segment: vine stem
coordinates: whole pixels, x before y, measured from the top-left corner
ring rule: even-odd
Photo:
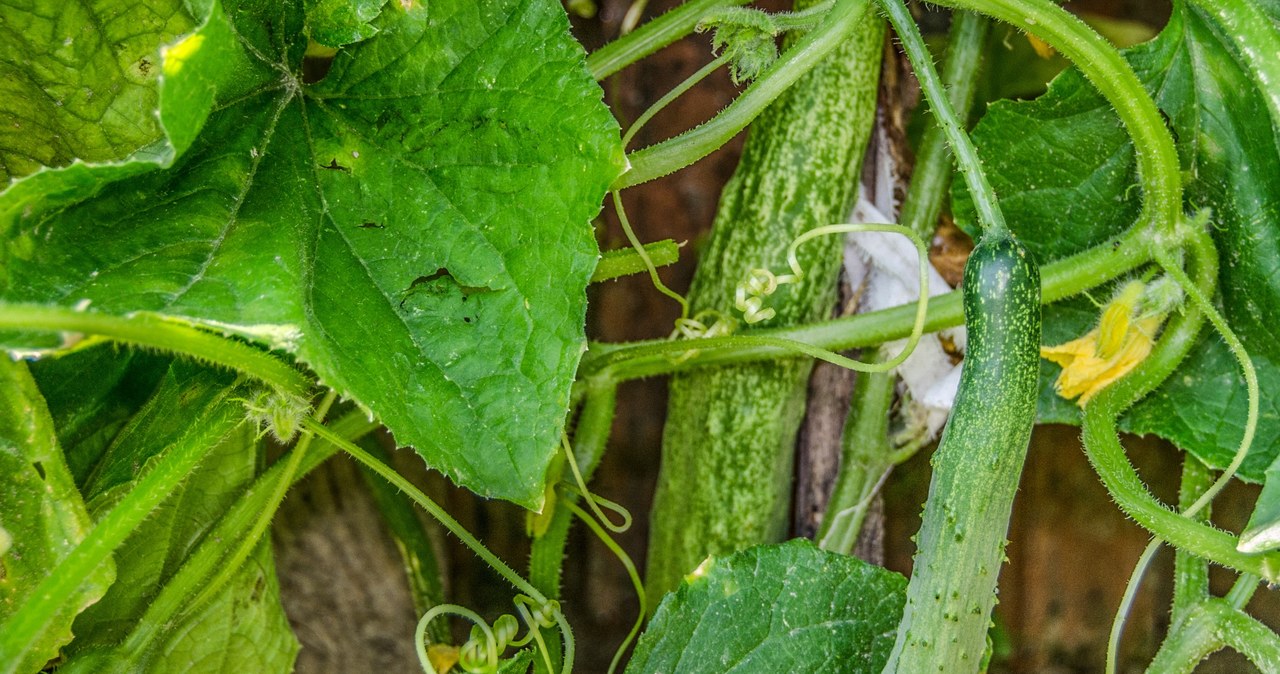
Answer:
[[[1199,311],[1205,315],[1227,345],[1241,367],[1246,386],[1247,398],[1247,412],[1243,435],[1231,462],[1211,487],[1207,490],[1185,511],[1185,515],[1192,516],[1208,505],[1234,477],[1247,456],[1255,435],[1259,413],[1260,393],[1256,370],[1242,343],[1209,299],[1213,286],[1203,291],[1188,277],[1176,260],[1164,248],[1156,247],[1155,259],[1187,294]],[[1213,245],[1204,231],[1197,228],[1198,235],[1191,237],[1189,242],[1201,260],[1213,259]]]
[[[1052,2],[1032,0],[936,0],[940,5],[983,13],[1032,33],[1068,58],[1092,83],[1114,108],[1133,139],[1144,202],[1139,221],[1139,229],[1152,228],[1166,234],[1172,233],[1180,219],[1182,208],[1182,192],[1180,168],[1173,140],[1155,104],[1124,58],[1099,35],[1076,17]]]
[[[654,340],[620,344],[592,343],[580,366],[579,376],[596,386],[710,366],[766,360],[793,356],[790,343],[775,345],[749,340],[740,335],[674,341]],[[1122,236],[1075,255],[1057,261],[1042,268],[1042,302],[1047,304],[1074,295],[1120,276],[1150,261],[1152,236],[1150,231],[1134,228]],[[784,328],[752,330],[754,337],[772,337],[834,351],[877,345],[909,336],[914,320],[914,305],[907,305],[816,323]],[[923,328],[926,333],[962,324],[963,316],[959,291],[931,297]]]
[[[1280,674],[1280,638],[1267,626],[1221,599],[1210,599],[1196,606],[1185,621],[1174,629],[1165,640],[1147,671],[1190,674],[1203,659],[1224,646],[1229,646],[1244,655],[1265,674]]]
[[[302,398],[308,398],[312,381],[291,366],[264,351],[173,319],[149,312],[137,312],[124,316],[119,316],[54,306],[6,303],[0,302],[0,329],[40,332],[55,332],[73,335],[88,334],[100,335],[110,340],[182,354],[240,372],[260,380],[285,393]]]
[[[929,51],[913,19],[902,0],[878,0],[894,29],[920,83],[931,110],[946,137],[971,194],[977,215],[985,234],[1000,236],[1008,233],[1006,222],[983,170],[975,147],[963,129],[934,65]]]
[[[822,23],[807,34],[789,49],[726,108],[709,121],[676,137],[627,155],[631,167],[615,181],[611,189],[620,190],[670,174],[703,158],[726,143],[741,131],[781,94],[846,40],[856,25],[865,15],[870,0],[838,0]]]
[[[515,588],[530,598],[539,607],[554,605],[547,597],[489,550],[457,521],[423,492],[389,466],[379,461],[360,447],[336,434],[312,418],[305,418],[302,423],[303,427],[340,449],[401,490],[460,540],[496,572]],[[558,607],[554,610],[556,623],[560,626],[564,641],[565,654],[564,671],[570,671],[573,663],[574,641],[571,629]],[[528,619],[527,624],[538,639],[538,624]]]
[[[1151,495],[1129,462],[1117,435],[1116,426],[1118,415],[1162,383],[1184,359],[1198,337],[1205,316],[1195,302],[1185,306],[1183,313],[1171,320],[1151,354],[1132,372],[1096,395],[1084,408],[1082,431],[1087,456],[1117,504],[1134,520],[1163,540],[1221,565],[1257,575],[1271,582],[1280,581],[1280,554],[1245,554],[1236,550],[1236,536],[1190,519],[1169,509]],[[1189,246],[1195,272],[1195,286],[1203,291],[1214,287],[1217,273],[1217,261],[1211,244]],[[1208,238],[1206,233],[1196,228],[1192,237]]]
[[[101,518],[78,545],[39,583],[29,597],[0,627],[0,673],[12,674],[26,653],[88,576],[101,566],[115,550],[119,548],[153,510],[171,494],[212,447],[244,420],[243,408],[227,398],[234,387],[228,387],[200,413],[184,434],[114,507]]]
[[[361,448],[311,418],[303,419],[302,426],[319,437],[331,443],[400,489],[438,521],[515,588],[541,604],[549,602],[546,597],[488,549],[441,507],[405,478],[390,467],[376,459]]]
[[[1143,550],[1128,581],[1119,607],[1113,620],[1111,629],[1109,633],[1105,664],[1105,674],[1115,674],[1119,647],[1125,625],[1143,578],[1151,562],[1161,546],[1161,542],[1158,538],[1152,540]]]
[[[224,561],[217,574],[207,582],[184,610],[188,615],[199,609],[228,583],[256,548],[280,506],[314,438],[314,433],[304,431],[286,459],[282,472],[252,527],[244,536],[240,537],[238,545]],[[313,413],[316,420],[322,420],[336,399],[337,391],[329,390]]]
[[[597,537],[617,558],[624,567],[637,595],[640,611],[635,623],[615,652],[608,670],[608,674],[615,672],[627,648],[639,633],[644,624],[644,619],[647,612],[647,602],[644,587],[633,562],[630,557],[591,515],[573,503],[566,501],[564,505],[588,526]]]
[[[265,504],[286,476],[286,463],[277,462],[259,477],[222,517],[150,603],[142,617],[120,646],[121,651],[127,653],[142,653],[149,647],[153,639],[162,632],[187,605],[187,599],[221,566],[225,547],[222,541],[239,540],[257,519]],[[348,439],[357,438],[375,430],[379,425],[368,420],[364,413],[354,409],[329,425],[335,434]],[[320,442],[302,457],[291,478],[296,482],[335,453],[338,447],[326,442]]]
[[[602,80],[649,55],[692,33],[699,22],[709,14],[722,8],[746,4],[752,0],[690,0],[661,16],[646,23],[635,30],[605,45],[588,56],[586,60],[586,68],[596,80]]]
[[[943,130],[936,122],[928,127],[921,138],[911,179],[899,216],[900,222],[923,237],[932,237],[952,175],[952,164]],[[971,109],[990,22],[981,15],[967,11],[954,13],[948,38],[942,75],[943,84],[953,108],[967,113]]]

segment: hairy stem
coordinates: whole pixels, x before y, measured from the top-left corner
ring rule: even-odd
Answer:
[[[1195,607],[1184,622],[1174,628],[1166,638],[1149,667],[1150,672],[1190,674],[1203,659],[1225,646],[1230,647],[1245,656],[1265,674],[1275,674],[1280,671],[1280,638],[1267,626],[1220,599],[1211,599]]]
[[[937,123],[931,123],[923,135],[916,153],[916,163],[899,218],[901,223],[923,237],[930,237],[934,231],[951,178],[953,168],[944,131]],[[942,75],[943,84],[953,108],[963,114],[971,108],[990,22],[983,16],[970,12],[956,12],[953,16]]]
[[[142,653],[186,609],[189,600],[223,564],[227,541],[240,540],[250,528],[289,472],[287,462],[278,462],[260,476],[222,517],[150,603],[142,617],[118,649],[125,653]],[[329,426],[342,438],[355,439],[377,428],[378,424],[368,420],[365,414],[357,410],[347,413]],[[318,442],[301,458],[291,477],[295,483],[339,450],[331,442]]]
[[[43,305],[0,303],[0,329],[40,332],[55,332],[73,335],[89,334],[100,335],[110,340],[182,354],[240,372],[262,381],[285,393],[304,398],[308,396],[312,384],[310,380],[291,366],[266,352],[245,344],[160,315],[141,312],[120,316]]]
[[[877,345],[909,336],[915,316],[915,305],[909,304],[888,309],[820,322],[775,329],[753,329],[740,335],[674,341],[655,340],[621,344],[594,343],[579,367],[580,378],[596,381],[618,382],[710,366],[794,357],[790,349],[753,342],[742,338],[753,335],[803,343],[830,351],[838,351]],[[1042,302],[1048,303],[1072,296],[1118,277],[1150,261],[1150,233],[1136,229],[1118,238],[1042,267]],[[925,333],[959,325],[963,320],[959,291],[931,297],[924,324]]]
[[[627,155],[631,168],[616,180],[612,188],[619,190],[662,177],[696,162],[722,146],[741,131],[779,96],[838,47],[846,41],[867,10],[869,0],[838,0],[822,23],[807,34],[788,50],[726,108],[709,121],[676,137]]]
[[[1195,342],[1205,317],[1196,303],[1189,303],[1180,314],[1171,319],[1159,341],[1149,356],[1130,374],[1098,393],[1084,408],[1082,431],[1087,456],[1115,501],[1134,520],[1170,544],[1242,572],[1255,574],[1271,582],[1280,581],[1280,554],[1252,555],[1238,552],[1236,537],[1206,524],[1193,521],[1170,509],[1152,496],[1129,462],[1117,435],[1116,426],[1118,416],[1164,381],[1183,360]],[[1211,246],[1194,245],[1189,248],[1193,264],[1195,286],[1206,295],[1211,294],[1217,279],[1217,261]],[[1208,237],[1203,231],[1195,230],[1193,236]]]
[[[1008,229],[991,187],[982,169],[981,161],[952,105],[942,81],[937,73],[926,45],[911,15],[902,0],[879,0],[880,5],[886,13],[916,74],[934,117],[944,133],[971,194],[978,219],[985,233],[1002,236]]]
[[[60,607],[71,598],[87,576],[95,571],[173,491],[186,478],[208,451],[245,419],[241,404],[228,399],[234,387],[229,387],[196,415],[186,432],[134,485],[124,497],[101,518],[85,537],[40,583],[27,601],[17,608],[0,627],[0,672],[11,674],[54,617],[61,614]]]
[[[1155,104],[1128,64],[1115,48],[1082,21],[1056,4],[1039,0],[938,0],[940,5],[980,12],[1011,24],[1038,37],[1069,59],[1113,106],[1134,142],[1140,183],[1143,193],[1143,209],[1138,221],[1140,228],[1153,228],[1165,234],[1172,233],[1182,213],[1182,191],[1180,167],[1173,140]]]
[[[752,0],[691,0],[640,26],[634,31],[607,44],[589,55],[586,60],[587,69],[596,80],[602,80],[651,54],[692,33],[699,22],[710,13],[725,7],[746,4]]]

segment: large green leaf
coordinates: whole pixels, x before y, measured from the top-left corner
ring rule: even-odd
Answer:
[[[82,487],[112,441],[134,414],[151,398],[161,378],[168,371],[169,359],[157,355],[103,343],[87,348],[82,348],[54,357],[47,357],[30,363],[31,373],[46,401],[63,454],[78,487]]]
[[[799,539],[780,544],[756,547],[722,558],[710,558],[675,591],[666,595],[637,646],[626,672],[633,674],[657,673],[712,674],[767,672],[829,672],[834,667],[843,672],[880,672],[892,649],[905,598],[906,578],[849,556],[820,550],[807,540]]]
[[[192,614],[175,622],[142,652],[112,650],[133,630],[160,588],[169,582],[192,550],[206,539],[208,532],[257,475],[256,428],[243,424],[210,452],[186,481],[138,528],[116,554],[117,581],[102,600],[79,616],[74,626],[78,639],[72,644],[71,671],[106,671],[108,660],[116,671],[176,672],[223,674],[247,672],[290,672],[298,649],[282,607],[269,540],[264,538],[253,555],[218,594]],[[190,378],[170,378],[106,455],[97,475],[126,475],[131,467],[163,450],[165,417],[172,415],[172,407],[197,395],[204,382],[192,387]],[[95,514],[109,507],[114,486],[109,479],[99,479],[86,496]],[[187,373],[213,383],[209,373]]]
[[[598,256],[589,222],[621,162],[617,130],[569,32],[563,10],[554,0],[433,0],[428,3],[390,3],[371,23],[376,35],[338,52],[323,80],[310,81],[325,65],[303,67],[308,20],[302,5],[216,3],[198,31],[161,51],[158,115],[168,137],[114,163],[78,164],[17,180],[0,197],[0,234],[6,235],[0,298],[75,306],[116,314],[150,310],[291,352],[317,372],[322,382],[365,406],[432,465],[475,492],[538,507],[545,471],[556,447],[577,362],[584,347],[585,288]],[[31,336],[5,335],[9,348],[51,346]]]
[[[82,540],[93,524],[59,451],[49,413],[24,363],[0,359],[0,447],[0,613],[0,623],[6,622],[34,590],[39,582]],[[57,655],[61,647],[72,639],[71,625],[75,615],[101,597],[114,578],[113,565],[105,564],[86,580],[62,614],[55,616],[39,640],[14,669],[21,672],[36,672]]]
[[[1124,53],[1166,116],[1176,138],[1184,170],[1187,211],[1210,209],[1213,235],[1222,254],[1221,301],[1228,318],[1253,357],[1262,383],[1262,411],[1257,438],[1240,476],[1258,482],[1280,447],[1280,330],[1274,321],[1280,311],[1280,154],[1266,103],[1245,66],[1233,54],[1233,45],[1211,18],[1179,5],[1158,38]],[[1077,71],[1071,70],[1054,81],[1047,94],[1034,101],[994,103],[973,134],[1005,214],[1023,242],[1045,263],[1099,243],[1131,226],[1140,206],[1132,145],[1116,117]],[[1152,433],[1168,439],[1217,469],[1229,463],[1242,433],[1247,400],[1237,364],[1209,328],[1173,378],[1121,418],[1121,429],[1136,433]],[[1048,308],[1045,318],[1045,343],[1059,343],[1084,333],[1098,317],[1097,309],[1078,301]],[[1079,423],[1079,412],[1054,394],[1051,384],[1059,369],[1045,364],[1040,409],[1043,422]],[[956,180],[955,209],[962,227],[972,224],[972,209],[962,185]]]

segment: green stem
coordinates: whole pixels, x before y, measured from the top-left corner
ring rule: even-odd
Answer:
[[[589,393],[580,413],[573,441],[575,456],[585,481],[589,481],[603,454],[610,434],[616,405],[616,386],[607,386]],[[561,595],[561,577],[568,532],[574,516],[569,508],[560,508],[558,503],[545,533],[533,541],[530,556],[529,568],[530,582],[549,598],[558,599]],[[580,497],[576,490],[560,489],[558,500],[565,504],[575,504]]]
[[[601,257],[589,283],[597,283],[648,270],[644,258],[633,248],[628,247],[621,249],[602,251]],[[651,264],[656,267],[671,265],[678,261],[680,244],[669,239],[646,244],[642,247]]]
[[[870,503],[884,478],[892,467],[888,437],[890,410],[893,399],[896,378],[891,372],[859,374],[842,438],[839,472],[818,533],[818,543],[821,548],[846,554],[852,554]]]
[[[980,158],[954,110],[943,83],[934,66],[932,58],[914,21],[902,0],[879,0],[879,4],[886,13],[910,61],[936,120],[942,129],[971,194],[978,219],[986,233],[996,236],[1004,235],[1008,229],[991,187],[982,169]]]
[[[626,650],[643,626],[646,613],[646,598],[643,584],[631,558],[591,515],[571,502],[565,502],[566,509],[583,521],[597,537],[615,556],[624,567],[638,597],[640,610],[637,620],[616,651],[609,666],[608,674],[613,674]]]
[[[1148,669],[1149,672],[1172,673],[1191,673],[1201,661],[1224,646],[1230,647],[1243,655],[1264,673],[1273,674],[1280,672],[1280,637],[1267,626],[1220,599],[1210,599],[1194,608],[1186,621],[1167,636]]]
[[[1056,4],[1040,0],[938,0],[939,5],[981,12],[1033,34],[1065,56],[1087,77],[1116,111],[1134,141],[1139,177],[1144,199],[1143,208],[1138,221],[1141,228],[1153,227],[1164,234],[1171,234],[1179,221],[1182,210],[1182,192],[1180,166],[1172,138],[1155,104],[1124,58],[1104,39],[1082,21]]]
[[[61,307],[0,302],[0,330],[7,329],[37,332],[55,332],[73,335],[86,334],[100,335],[114,341],[158,349],[189,356],[243,373],[260,380],[286,393],[303,398],[308,398],[312,383],[305,375],[268,353],[248,345],[157,314],[138,312],[125,316],[116,316]]]
[[[1189,519],[1171,510],[1151,495],[1128,460],[1117,436],[1116,425],[1118,416],[1165,380],[1184,359],[1198,337],[1204,318],[1199,306],[1193,302],[1185,306],[1182,313],[1171,320],[1151,354],[1131,373],[1097,394],[1084,408],[1082,431],[1086,453],[1110,493],[1124,512],[1157,536],[1175,546],[1241,572],[1255,574],[1271,582],[1280,581],[1280,554],[1250,555],[1236,550],[1237,538],[1228,533]],[[1194,245],[1189,248],[1194,265],[1195,286],[1210,293],[1216,281],[1217,261],[1211,247]]]
[[[704,367],[794,357],[790,348],[771,346],[743,338],[747,335],[762,336],[803,343],[830,351],[839,351],[877,345],[909,336],[915,316],[915,305],[907,305],[822,322],[775,329],[754,329],[744,335],[683,340],[654,340],[622,344],[593,343],[578,369],[581,378],[596,381],[619,382]],[[1150,233],[1135,228],[1121,237],[1042,267],[1042,302],[1047,304],[1079,293],[1118,277],[1151,260]],[[964,321],[959,291],[931,297],[924,324],[924,332],[933,332],[958,325]]]
[[[1142,552],[1128,581],[1118,609],[1113,619],[1108,641],[1105,666],[1104,670],[1106,674],[1115,674],[1116,670],[1119,645],[1123,634],[1123,630],[1145,573],[1161,545],[1161,540],[1153,539]]]
[[[269,527],[288,490],[314,437],[311,433],[304,431],[286,459],[283,472],[276,483],[263,507],[258,512],[257,518],[247,534],[236,539],[238,543],[233,553],[225,558],[216,575],[206,583],[184,609],[185,614],[193,614],[225,587],[252,553]],[[314,412],[315,419],[322,420],[337,397],[336,391],[329,390]]]
[[[154,639],[164,631],[187,606],[189,597],[196,593],[222,565],[228,541],[238,540],[251,528],[288,471],[285,462],[278,462],[257,478],[250,487],[222,517],[150,603],[142,617],[119,648],[122,653],[141,653],[148,649]],[[330,426],[337,435],[349,439],[357,438],[377,428],[379,424],[369,421],[365,413],[355,410],[334,421]],[[329,442],[319,442],[301,458],[291,478],[295,483],[336,452],[338,448]]]
[[[700,69],[680,83],[648,108],[633,122],[624,134],[622,140],[622,146],[624,150],[629,147],[636,134],[655,116],[668,105],[730,60],[728,54],[723,54],[705,65]]]
[[[26,653],[40,637],[54,616],[64,614],[60,609],[75,593],[86,577],[100,567],[109,557],[191,472],[208,451],[245,419],[242,405],[227,398],[234,389],[229,387],[194,418],[184,434],[154,465],[113,508],[102,517],[79,544],[41,581],[29,598],[0,627],[0,673],[12,674]]]
[[[1254,0],[1192,0],[1193,4],[1212,15],[1221,25],[1228,39],[1234,42],[1237,58],[1243,58],[1245,69],[1254,80],[1267,103],[1274,128],[1280,128],[1280,30]]]
[[[932,237],[952,175],[952,165],[943,128],[932,122],[923,135],[916,154],[916,163],[899,218],[900,222],[923,237]],[[953,16],[946,52],[942,77],[951,104],[955,110],[968,112],[972,105],[990,21],[983,16],[970,12],[956,12]]]
[[[709,121],[680,135],[628,155],[630,169],[616,180],[611,189],[620,190],[664,176],[696,162],[722,146],[741,131],[781,94],[846,40],[858,22],[864,19],[869,0],[838,0],[824,21],[789,49],[726,108]]]
[[[1250,574],[1241,574],[1232,587],[1224,597],[1225,601],[1234,608],[1242,610],[1247,605],[1258,588],[1259,584],[1259,578]]]
[[[444,603],[444,593],[439,564],[431,541],[410,500],[402,493],[371,472],[361,467],[363,482],[383,520],[402,560],[415,614],[421,616],[434,607]],[[388,452],[379,445],[376,438],[368,437],[359,443],[373,456],[384,463],[389,463],[391,458]],[[438,621],[430,623],[428,629],[432,642],[446,643],[450,637],[446,623]]]
[[[634,31],[607,44],[589,55],[586,60],[586,68],[596,80],[601,80],[613,74],[693,32],[699,22],[709,14],[721,8],[746,4],[752,0],[690,0],[663,15],[648,22]]]
[[[1171,622],[1176,625],[1189,609],[1209,597],[1208,574],[1208,564],[1204,559],[1183,550],[1177,550],[1175,557],[1174,586],[1171,616]],[[1209,488],[1213,481],[1212,471],[1190,453],[1184,455],[1182,478],[1179,494],[1179,509],[1185,511]],[[1201,522],[1208,522],[1209,512],[1207,508],[1192,517]]]
[[[1215,283],[1207,283],[1203,289],[1189,279],[1176,259],[1164,248],[1156,247],[1154,256],[1161,266],[1183,289],[1200,312],[1204,314],[1226,344],[1240,365],[1246,386],[1247,410],[1243,434],[1232,460],[1217,481],[1188,508],[1186,514],[1191,515],[1206,507],[1234,477],[1239,468],[1247,457],[1255,434],[1259,416],[1260,392],[1256,369],[1242,343],[1210,300],[1215,288]],[[1199,259],[1213,261],[1216,280],[1216,251],[1207,232],[1196,225],[1195,234],[1187,241]]]
[[[311,431],[321,438],[331,443],[406,493],[409,497],[458,538],[497,573],[518,590],[527,595],[540,605],[548,603],[547,598],[509,566],[490,551],[443,509],[414,485],[390,467],[376,459],[359,447],[312,419],[303,419],[303,427]]]

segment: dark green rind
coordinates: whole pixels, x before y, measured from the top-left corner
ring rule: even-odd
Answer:
[[[795,436],[804,411],[804,395],[811,362],[799,359],[682,374],[672,379],[661,471],[652,516],[646,590],[655,602],[710,554],[721,555],[756,544],[779,541],[786,535]],[[868,13],[851,38],[824,64],[805,76],[756,120],[736,174],[724,190],[711,239],[698,267],[689,296],[694,312],[707,309],[729,312],[737,283],[754,267],[786,270],[786,249],[796,236],[815,227],[844,221],[855,198],[854,189],[874,112],[884,27],[880,19]],[[799,250],[807,278],[800,284],[782,287],[768,302],[779,314],[765,326],[781,326],[827,318],[833,304],[842,245],[839,237],[826,237],[806,244]]]
[[[981,241],[966,265],[963,287],[968,347],[957,400],[932,463],[933,476],[920,530],[915,538],[918,548],[904,612],[893,654],[884,671],[917,674],[927,672],[978,672],[982,664],[991,614],[996,600],[996,582],[1004,556],[1009,519],[1035,417],[1041,324],[1039,269],[1029,255],[1012,237]]]

